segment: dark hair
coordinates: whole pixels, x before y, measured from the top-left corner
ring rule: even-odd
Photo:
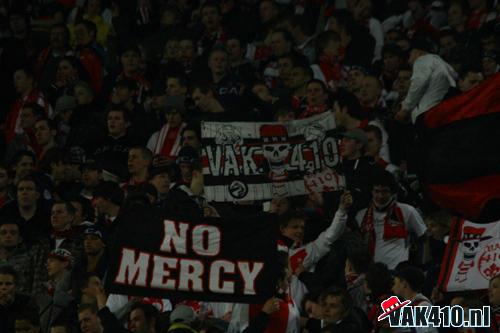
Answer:
[[[31,175],[28,175],[22,178],[18,181],[16,189],[18,189],[17,188],[21,182],[32,182],[35,186],[35,191],[38,191],[36,192],[41,193],[41,189],[38,181],[35,177]]]
[[[39,118],[36,122],[46,122],[50,130],[57,130],[57,126],[56,122],[51,119],[50,119],[46,117],[41,117],[43,118]]]
[[[131,149],[138,150],[141,152],[141,153],[144,159],[148,160],[151,163],[153,159],[153,154],[150,149],[147,148],[143,146],[137,145],[135,145],[129,148],[129,153]]]
[[[64,327],[67,333],[70,333],[74,332],[74,326],[72,322],[70,322],[68,318],[64,318],[64,316],[58,316],[51,324],[51,328],[56,327]]]
[[[104,181],[95,188],[93,193],[94,197],[101,197],[112,202],[114,204],[118,206],[122,206],[124,199],[124,194],[122,190],[119,185],[113,182],[109,181]]]
[[[15,71],[22,71],[26,74],[25,75],[34,79],[35,79],[35,74],[33,68],[30,66],[22,66],[17,68],[16,67]]]
[[[320,303],[320,299],[322,291],[322,290],[318,288],[310,291],[306,294],[304,296],[302,300],[302,309],[305,309],[305,303],[308,301],[315,303]]]
[[[315,42],[316,56],[320,56],[331,40],[332,41],[340,41],[340,37],[336,32],[332,31],[326,31],[322,32],[316,37]]]
[[[8,178],[10,179],[13,178],[13,172],[11,167],[5,164],[1,163],[0,164],[0,169],[6,170],[5,171],[6,173]]]
[[[347,34],[351,35],[352,30],[353,30],[356,25],[356,23],[351,13],[347,10],[343,9],[339,9],[334,11],[331,17],[332,17],[336,20],[338,25],[344,28]]]
[[[31,158],[34,161],[32,162],[36,162],[36,157],[34,153],[28,150],[19,150],[14,156],[11,162],[11,166],[17,166],[17,165],[21,160],[22,158],[26,156]]]
[[[300,15],[294,15],[291,20],[291,25],[295,27],[298,27],[301,31],[303,33],[308,36],[310,36],[314,34],[314,24],[312,24],[311,20],[306,17],[308,16]]]
[[[374,125],[367,125],[364,129],[364,131],[368,133],[368,132],[373,133],[374,133],[375,137],[380,141],[382,141],[383,137],[382,132],[380,128]]]
[[[183,136],[186,131],[193,131],[199,140],[201,140],[201,130],[200,126],[191,123],[184,127],[184,128],[181,132],[181,137]]]
[[[53,171],[52,170],[51,164],[54,163],[65,162],[66,155],[64,151],[56,147],[48,149],[41,160],[40,159],[39,165],[39,169],[49,174]]]
[[[151,322],[151,320],[155,320],[155,323],[157,323],[160,313],[157,308],[150,304],[147,304],[138,302],[136,303],[135,303],[131,306],[129,314],[130,314],[135,310],[142,310],[144,314],[144,316],[147,322]]]
[[[92,303],[83,303],[78,306],[78,313],[85,312],[83,311],[90,310],[90,312],[96,315],[98,311],[96,304]]]
[[[87,70],[83,65],[80,60],[80,59],[73,56],[65,56],[59,59],[58,66],[62,61],[66,61],[70,63],[72,67],[76,69],[78,74],[78,80],[89,82],[90,80],[90,76]]]
[[[393,278],[389,270],[385,264],[381,263],[374,263],[369,266],[366,272],[366,282],[371,292],[373,299],[377,299],[382,295],[391,293],[391,291],[393,284]]]
[[[200,14],[201,16],[201,12],[207,7],[209,7],[216,8],[219,15],[219,16],[221,15],[221,11],[216,1],[209,0],[204,2],[200,9]]]
[[[318,79],[312,79],[307,82],[306,87],[314,83],[318,84],[322,87],[323,91],[324,92],[328,93],[328,89],[325,83],[322,81]]]
[[[31,109],[35,117],[38,119],[46,116],[46,112],[44,108],[41,106],[35,103],[27,103],[22,106],[22,109]]]
[[[397,193],[398,189],[398,185],[395,178],[393,174],[385,170],[379,170],[373,178],[372,176],[372,188],[376,186],[388,187],[391,191],[393,193]]]
[[[75,215],[76,211],[75,207],[70,203],[72,202],[66,201],[57,201],[53,203],[53,205],[60,204],[64,205],[67,212],[71,215]]]
[[[288,30],[281,28],[277,29],[275,29],[271,32],[274,34],[275,33],[281,33],[286,42],[293,43],[293,38],[291,34]]]
[[[341,288],[336,286],[334,286],[327,289],[322,292],[320,298],[321,302],[325,302],[326,298],[329,297],[340,297],[340,298],[345,310],[348,311],[352,309],[353,305],[353,301],[348,292],[345,288]]]
[[[3,265],[5,266],[0,266],[0,275],[9,275],[13,277],[14,281],[14,283],[17,283],[18,279],[18,274],[14,267],[9,265]],[[8,223],[4,223],[1,225],[6,224]]]
[[[359,274],[364,273],[368,270],[368,267],[374,262],[370,254],[365,247],[361,246],[355,246],[347,248],[347,252],[346,259],[348,259],[352,266],[355,272]]]
[[[188,86],[188,80],[185,74],[181,73],[169,73],[166,77],[165,81],[167,81],[169,79],[176,79],[179,83],[181,86],[186,87]]]
[[[300,68],[305,76],[309,77],[311,80],[314,76],[314,73],[310,66],[305,64],[298,64],[292,68],[292,70],[296,68]]]
[[[111,104],[113,105],[110,105],[107,112],[106,113],[106,120],[110,112],[118,112],[122,113],[125,122],[130,122],[130,117],[129,110],[128,110],[125,108],[118,105]]]
[[[278,61],[280,59],[290,59],[292,62],[292,68],[300,65],[304,65],[304,61],[294,52],[291,52],[287,53],[278,57]],[[307,66],[309,67],[308,64]]]
[[[360,120],[366,117],[359,101],[354,94],[351,93],[344,89],[339,89],[338,93],[335,96],[335,100],[340,108],[347,108],[347,112],[350,116]]]
[[[97,27],[95,23],[89,20],[84,20],[86,19],[76,22],[75,26],[80,25],[80,24],[85,26],[86,29],[94,33],[94,36],[96,39],[97,35]]]
[[[299,211],[291,210],[284,213],[284,214],[280,216],[280,228],[286,228],[292,220],[304,220],[305,222],[306,216],[303,212]]]

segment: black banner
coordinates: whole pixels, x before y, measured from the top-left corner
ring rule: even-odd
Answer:
[[[193,300],[258,303],[264,301],[273,294],[276,274],[275,270],[277,236],[278,232],[276,224],[269,220],[269,215],[261,215],[232,221],[210,218],[196,223],[177,218],[166,217],[160,210],[138,209],[121,216],[110,250],[111,257],[107,283],[110,292],[138,296],[150,296],[168,298],[178,297]]]

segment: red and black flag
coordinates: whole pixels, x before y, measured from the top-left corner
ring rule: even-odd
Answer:
[[[497,74],[468,92],[446,100],[431,109],[425,114],[424,123],[425,128],[421,136],[422,168],[422,177],[427,193],[431,200],[439,206],[470,220],[492,221],[500,218],[500,74]]]

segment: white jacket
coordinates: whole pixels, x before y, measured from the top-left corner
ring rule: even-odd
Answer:
[[[411,84],[407,95],[405,99],[402,103],[403,110],[411,111],[412,122],[415,123],[418,116],[422,114],[434,106],[441,102],[450,87],[456,87],[457,74],[454,69],[439,56],[432,54],[427,54],[418,58],[413,65],[413,73],[411,79]]]

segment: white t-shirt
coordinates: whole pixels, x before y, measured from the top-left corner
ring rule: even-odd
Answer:
[[[398,264],[404,261],[407,261],[409,257],[409,237],[406,239],[398,238],[387,240],[383,239],[385,212],[379,212],[375,209],[373,213],[374,217],[374,225],[376,237],[375,240],[375,247],[374,262],[381,262],[387,265],[389,269],[395,269]],[[401,210],[403,215],[405,226],[408,232],[412,233],[419,237],[425,233],[427,228],[422,218],[415,208],[406,204],[397,202],[397,204]],[[367,209],[360,210],[356,215],[356,221],[360,227]]]

